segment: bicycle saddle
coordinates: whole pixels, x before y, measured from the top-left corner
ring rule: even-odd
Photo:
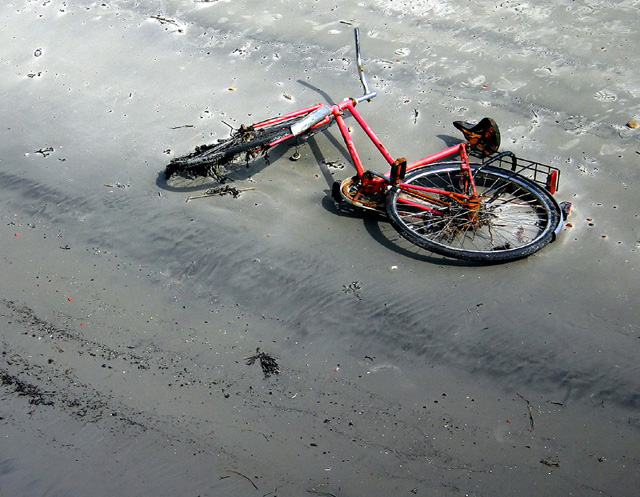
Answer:
[[[476,124],[460,121],[453,122],[453,125],[462,132],[466,140],[472,148],[482,153],[483,156],[488,156],[498,151],[500,144],[500,133],[497,123],[492,119],[486,117]]]

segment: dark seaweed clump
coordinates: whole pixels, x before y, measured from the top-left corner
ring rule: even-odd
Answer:
[[[261,367],[266,378],[267,378],[274,374],[279,374],[280,370],[279,366],[277,362],[276,358],[269,354],[264,352],[260,352],[260,346],[256,350],[256,354],[245,359],[247,365],[252,365],[259,360]]]
[[[12,387],[14,392],[21,396],[29,397],[29,403],[35,405],[53,405],[53,401],[45,397],[48,394],[43,392],[36,386],[22,381],[10,374],[5,370],[0,370],[0,384],[3,386],[7,386]]]

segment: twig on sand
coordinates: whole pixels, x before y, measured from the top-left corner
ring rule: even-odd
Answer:
[[[243,474],[237,471],[230,469],[224,468],[224,471],[236,474],[248,480],[256,490],[259,490],[257,486],[250,478]]]
[[[516,392],[518,396],[524,400],[527,404],[531,429],[533,432],[534,428],[534,421],[532,412],[533,412],[531,405],[528,399],[527,399],[518,393]]]
[[[215,188],[211,188],[207,190],[201,195],[191,196],[187,197],[186,202],[195,199],[204,198],[217,195],[220,196],[231,194],[236,199],[242,192],[256,189],[253,187],[242,189],[238,189],[234,187],[227,186],[223,187]]]
[[[158,15],[151,15],[150,18],[158,21],[162,24],[171,24],[177,26],[178,26],[178,24],[175,20],[171,19]]]

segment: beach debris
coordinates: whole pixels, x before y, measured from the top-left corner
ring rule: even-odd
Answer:
[[[347,294],[351,294],[358,298],[358,300],[361,300],[360,291],[362,287],[361,283],[357,281],[355,281],[347,285],[343,285],[343,292]]]
[[[520,394],[518,392],[517,395],[525,401],[527,405],[528,409],[529,418],[530,424],[530,430],[533,431],[534,429],[533,409],[528,399],[527,399]]]
[[[403,57],[407,56],[411,53],[411,49],[406,47],[404,47],[397,49],[393,54],[399,57]]]
[[[34,56],[36,57],[40,57],[42,54],[42,50],[43,49],[39,48],[34,51]]]
[[[485,304],[481,302],[475,305],[475,310],[478,315],[480,315],[480,308]],[[471,311],[471,308],[467,308],[467,311],[470,315]]]
[[[314,494],[331,497],[336,497],[336,495],[328,492],[318,490],[316,489],[321,488],[327,486],[327,484],[323,483],[321,483],[312,488],[311,490],[307,490],[308,493]]]
[[[330,168],[340,169],[344,169],[345,168],[345,164],[343,161],[339,160],[332,160],[324,159],[323,158],[322,163],[326,165]]]
[[[336,495],[328,492],[324,492],[313,490],[307,490],[308,493],[316,494],[324,496],[332,497],[336,497]]]
[[[187,197],[186,202],[194,199],[203,198],[214,196],[218,196],[231,195],[235,198],[238,198],[242,192],[255,189],[255,187],[251,187],[243,189],[238,189],[229,185],[225,185],[224,187],[218,187],[207,189],[204,193],[200,195],[192,196]]]
[[[549,467],[559,467],[559,462],[554,461],[545,459],[543,459],[539,462]]]
[[[639,127],[639,123],[637,122],[638,121],[632,120],[627,123],[627,127],[634,129],[635,129]]]
[[[177,21],[158,15],[153,15],[149,18],[159,21],[161,25],[172,25],[176,27],[177,29],[178,27],[177,32],[181,33],[184,31],[183,30],[179,25]]]
[[[54,152],[54,148],[52,147],[45,147],[47,148],[42,148],[38,150],[34,151],[34,153],[39,153],[43,155],[43,157],[47,157],[48,156],[53,152]]]
[[[50,392],[44,392],[38,387],[32,384],[26,383],[22,381],[5,370],[0,370],[0,385],[5,386],[12,387],[14,393],[16,393],[20,396],[24,396],[29,397],[29,403],[33,405],[45,405],[50,406],[54,404],[53,401],[47,399],[45,396],[55,395]]]
[[[248,480],[256,490],[259,490],[257,486],[250,478],[243,474],[235,470],[224,468],[224,471],[238,475]]]
[[[264,374],[264,378],[268,378],[272,375],[280,373],[280,369],[275,357],[265,352],[260,352],[260,347],[256,347],[256,354],[245,359],[247,365],[253,365],[257,361],[259,361]]]

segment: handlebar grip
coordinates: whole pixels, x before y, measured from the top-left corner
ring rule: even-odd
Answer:
[[[377,91],[374,90],[355,98],[354,101],[355,99],[356,104],[360,103],[364,101],[369,101],[375,97],[377,96]]]
[[[324,105],[308,114],[305,118],[291,125],[290,129],[293,135],[297,136],[303,133],[316,124],[324,119],[328,116],[330,112],[330,108]]]

